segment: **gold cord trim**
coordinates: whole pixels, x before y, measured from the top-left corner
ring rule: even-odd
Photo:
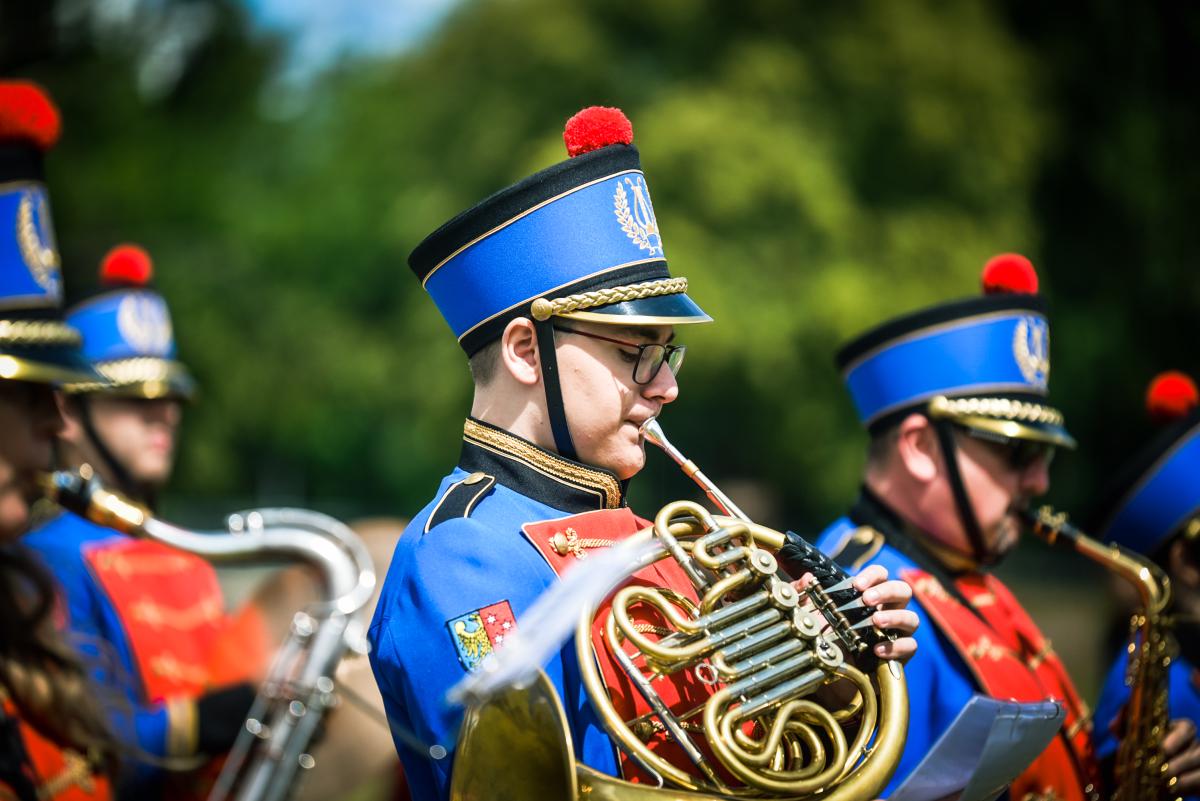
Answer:
[[[118,389],[124,387],[145,384],[158,384],[165,388],[180,385],[179,391],[186,396],[190,395],[191,377],[181,364],[172,360],[155,357],[135,357],[97,363],[93,366],[108,382],[84,382],[67,384],[64,388],[67,392],[76,393]]]
[[[616,544],[616,540],[595,538],[580,538],[575,530],[569,527],[563,532],[557,532],[550,538],[550,544],[559,555],[571,554],[578,560],[587,558],[587,549],[604,548],[610,548]]]
[[[554,299],[540,298],[534,301],[531,307],[531,314],[536,320],[543,321],[552,316],[559,316],[586,309],[639,299],[687,292],[688,280],[683,277],[675,277],[622,286],[601,289]]]
[[[938,417],[954,418],[980,416],[1057,426],[1061,426],[1064,421],[1063,413],[1049,406],[1011,399],[970,397],[951,399],[944,396],[937,396],[929,402],[929,412]]]
[[[544,451],[515,436],[480,424],[468,418],[464,425],[464,437],[476,441],[527,463],[554,478],[577,487],[594,490],[603,494],[604,508],[613,509],[621,506],[621,490],[619,482],[612,474],[587,468]]]
[[[78,331],[59,321],[37,320],[0,320],[0,345],[80,346],[82,338]]]

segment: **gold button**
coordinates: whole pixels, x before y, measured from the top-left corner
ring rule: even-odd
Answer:
[[[559,555],[566,555],[570,549],[567,537],[562,532],[557,532],[550,538],[550,544]]]
[[[477,471],[470,474],[467,478],[463,479],[462,484],[471,485],[478,483],[488,477],[484,472]]]

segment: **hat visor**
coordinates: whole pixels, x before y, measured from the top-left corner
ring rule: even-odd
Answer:
[[[631,326],[642,325],[679,325],[711,322],[712,318],[684,293],[675,293],[620,302],[557,315],[566,318],[613,325]]]
[[[97,368],[103,380],[68,384],[63,387],[69,394],[98,393],[119,397],[150,399],[172,399],[190,401],[194,399],[196,392],[196,382],[182,363],[167,359],[140,357],[139,358],[98,363]]]
[[[1063,426],[1048,423],[1021,421],[977,415],[964,415],[953,418],[955,423],[989,434],[1010,439],[1019,439],[1047,444],[1072,450],[1077,446],[1076,441]]]
[[[77,349],[65,347],[29,347],[0,350],[0,379],[16,380],[37,383],[60,385],[83,381],[107,385],[107,379],[88,362]]]

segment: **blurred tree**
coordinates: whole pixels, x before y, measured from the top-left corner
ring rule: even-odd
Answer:
[[[189,416],[177,493],[201,496],[239,494],[349,503],[356,512],[413,513],[457,456],[456,436],[471,393],[464,358],[404,261],[414,244],[443,221],[499,187],[565,157],[557,133],[570,113],[591,103],[623,106],[633,121],[674,273],[690,277],[694,294],[718,323],[683,334],[691,348],[680,401],[664,416],[670,435],[719,481],[758,481],[766,522],[811,530],[850,502],[865,443],[831,362],[838,343],[884,318],[936,301],[976,294],[978,269],[995,251],[1023,250],[1038,262],[1056,310],[1055,393],[1083,442],[1102,440],[1111,426],[1110,374],[1132,384],[1161,356],[1159,342],[1137,329],[1128,299],[1155,300],[1162,327],[1194,318],[1197,284],[1176,292],[1195,234],[1184,218],[1197,183],[1155,147],[1179,157],[1197,112],[1179,107],[1188,83],[1173,73],[1196,13],[1138,7],[1127,72],[1114,57],[1125,18],[1113,10],[1065,17],[1035,3],[748,2],[487,0],[463,4],[421,47],[394,58],[344,61],[298,95],[283,96],[274,79],[282,43],[252,32],[245,12],[230,2],[133,3],[121,36],[86,14],[58,15],[57,35],[6,63],[47,84],[63,106],[67,134],[49,166],[69,286],[87,285],[99,255],[117,240],[141,240],[157,259],[160,284],[172,301],[183,354],[204,382],[204,399]],[[648,477],[634,484],[643,507],[690,491],[687,482],[654,453]],[[154,57],[179,8],[205,7],[200,33],[183,37],[174,59]],[[1079,507],[1097,473],[1088,458],[1066,477],[1065,505]],[[1091,81],[1103,62],[1125,80]]]

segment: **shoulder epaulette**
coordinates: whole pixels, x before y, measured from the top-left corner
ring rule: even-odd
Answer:
[[[885,542],[885,538],[883,534],[871,526],[860,526],[843,537],[836,552],[829,554],[839,566],[856,573],[879,552]]]
[[[453,519],[469,517],[477,503],[491,490],[495,483],[495,477],[482,472],[474,472],[452,485],[443,495],[429,517],[424,529],[426,533],[441,523]]]

